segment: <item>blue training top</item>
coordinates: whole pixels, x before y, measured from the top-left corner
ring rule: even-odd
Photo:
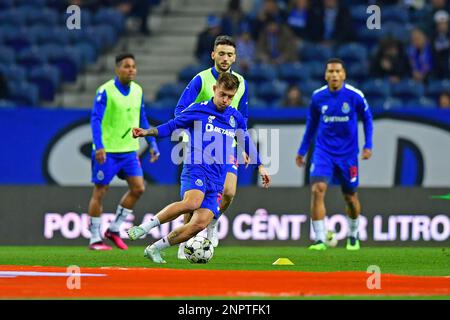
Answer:
[[[333,157],[342,158],[357,156],[359,151],[358,144],[358,115],[361,117],[364,125],[365,141],[364,148],[372,149],[372,140],[373,130],[372,115],[367,102],[362,92],[350,85],[344,83],[343,87],[336,91],[330,91],[328,86],[324,86],[313,92],[308,114],[306,128],[300,148],[298,150],[299,155],[305,156],[308,151],[310,144],[316,133],[317,133],[315,148]]]
[[[177,129],[188,129],[190,136],[190,153],[185,162],[184,166],[203,170],[210,180],[223,185],[223,179],[226,172],[225,165],[234,164],[235,154],[233,143],[237,136],[238,143],[245,143],[245,150],[251,159],[256,159],[257,165],[261,164],[260,160],[254,145],[250,140],[244,118],[240,112],[229,106],[223,111],[218,110],[212,100],[192,104],[181,112],[179,116],[157,127],[158,131],[158,137],[167,137]]]

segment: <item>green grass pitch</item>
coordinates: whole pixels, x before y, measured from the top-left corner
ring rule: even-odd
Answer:
[[[81,267],[103,267],[107,266],[160,268],[234,270],[283,270],[324,272],[329,271],[367,271],[368,266],[377,265],[383,273],[410,275],[439,276],[450,276],[450,248],[383,247],[384,248],[367,247],[355,252],[348,251],[343,248],[331,248],[326,251],[320,252],[309,251],[306,247],[235,247],[219,246],[215,251],[213,259],[207,264],[193,264],[176,258],[177,246],[164,251],[168,263],[164,265],[155,264],[143,257],[144,246],[131,246],[127,252],[116,249],[104,252],[90,251],[86,247],[24,246],[5,246],[0,248],[0,265],[20,265],[59,266],[66,267],[70,265],[77,265]],[[295,265],[291,266],[275,266],[271,264],[279,257],[289,258]]]

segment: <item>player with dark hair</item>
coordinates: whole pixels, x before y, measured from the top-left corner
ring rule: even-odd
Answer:
[[[246,124],[248,120],[248,92],[247,83],[243,77],[230,69],[236,60],[236,45],[233,37],[223,35],[216,37],[213,50],[211,54],[211,58],[214,62],[214,66],[200,72],[190,81],[179,100],[175,109],[175,116],[177,116],[190,105],[195,102],[199,102],[211,99],[214,96],[213,87],[220,73],[230,72],[237,77],[241,84],[238,89],[231,104],[231,106],[239,111],[242,115]],[[225,181],[223,195],[220,207],[220,214],[224,213],[230,205],[236,193],[237,183],[238,161],[236,151],[234,163],[227,166],[227,175]],[[219,216],[213,220],[207,229],[207,236],[215,248],[218,244],[218,240],[217,224]],[[184,249],[184,242],[179,246],[178,257],[185,260]],[[242,154],[246,165],[252,160],[246,154]],[[191,216],[187,213],[184,217],[185,224]]]
[[[142,88],[134,80],[136,76],[136,65],[134,55],[127,53],[116,56],[115,78],[100,86],[97,92],[91,116],[91,123],[93,138],[92,165],[92,180],[94,187],[89,204],[88,212],[91,218],[89,227],[91,235],[89,248],[93,250],[111,250],[112,248],[104,243],[100,233],[101,215],[103,211],[103,200],[112,179],[116,176],[127,181],[129,189],[122,198],[117,208],[115,220],[110,225],[104,236],[112,241],[118,248],[126,250],[127,246],[120,237],[119,227],[129,214],[133,212],[133,208],[145,189],[142,169],[137,153],[139,142],[132,137],[131,132],[132,128],[139,125],[145,128],[150,128],[144,106],[144,98]],[[150,161],[155,162],[159,156],[159,152],[155,139],[149,137],[147,141],[150,147]]]
[[[270,178],[255,151],[250,150],[254,146],[250,141],[244,117],[240,112],[230,106],[239,86],[239,78],[230,73],[222,73],[213,87],[214,95],[212,99],[198,103],[194,103],[182,111],[179,116],[160,126],[147,130],[140,128],[133,128],[133,137],[140,137],[152,136],[157,137],[167,137],[177,129],[188,129],[190,138],[189,155],[185,160],[181,177],[181,201],[172,203],[164,208],[149,221],[129,229],[128,233],[130,240],[135,240],[147,234],[151,228],[170,221],[183,214],[187,214],[191,216],[187,223],[178,228],[145,249],[145,256],[156,263],[165,263],[159,252],[170,246],[178,244],[191,238],[208,226],[212,220],[220,215],[219,203],[222,196],[224,182],[227,174],[227,167],[230,163],[230,158],[235,152],[232,146],[236,136],[238,143],[243,143],[247,154],[256,155],[259,172],[263,181],[263,186],[267,188],[270,183]]]
[[[305,163],[305,158],[311,143],[316,135],[315,146],[310,168],[310,181],[312,185],[311,212],[313,228],[316,235],[316,242],[308,248],[314,250],[327,250],[324,220],[326,213],[324,200],[328,184],[333,181],[340,183],[346,204],[346,211],[348,216],[349,230],[346,248],[350,250],[360,250],[358,235],[359,216],[361,212],[361,208],[357,193],[358,179],[358,115],[363,119],[365,139],[362,155],[363,160],[371,158],[372,152],[372,136],[373,132],[372,115],[366,100],[362,92],[350,85],[345,83],[346,75],[344,64],[342,60],[333,58],[326,62],[325,79],[328,84],[314,91],[312,95],[306,127],[302,142],[296,156],[296,163],[301,168]]]

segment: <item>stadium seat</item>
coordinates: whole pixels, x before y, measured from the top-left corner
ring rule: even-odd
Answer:
[[[333,53],[331,48],[317,44],[313,43],[302,43],[299,50],[300,61],[305,62],[317,61],[320,62],[325,63],[328,59],[332,57]]]
[[[358,25],[365,24],[368,16],[367,11],[367,4],[355,5],[354,4],[350,6],[349,5],[350,15],[353,21]]]
[[[341,59],[346,63],[348,68],[349,67],[355,63],[364,63],[367,59],[368,55],[367,50],[364,46],[358,43],[348,43],[340,46],[337,51],[337,56]]]
[[[148,107],[150,108],[161,109],[170,109],[174,110],[178,102],[178,99],[168,98],[165,99],[157,100],[153,102],[150,103]]]
[[[256,98],[253,98],[249,99],[249,104],[250,104],[252,109],[267,109],[270,105],[265,101],[261,99],[254,97]]]
[[[431,99],[425,97],[421,97],[418,99],[413,99],[406,101],[405,106],[405,107],[410,108],[417,108],[432,109],[436,109],[438,105],[437,104],[436,102]]]
[[[359,43],[365,46],[368,50],[373,50],[371,49],[376,48],[381,38],[383,38],[385,33],[385,29],[384,28],[378,29],[372,29],[372,30],[365,27],[364,28],[360,28],[356,29],[356,37]]]
[[[394,22],[402,24],[405,24],[409,22],[409,18],[408,11],[407,9],[398,5],[386,5],[382,7],[381,14],[381,20],[383,24],[389,22]]]
[[[9,86],[8,86],[10,93],[11,100],[20,105],[25,106],[34,106],[38,105],[39,99],[39,93],[38,89],[35,85],[25,82],[11,82]]]
[[[310,80],[319,81],[320,79],[320,81],[324,79],[325,69],[325,64],[321,62],[316,61],[312,61],[307,63],[306,64],[305,62],[304,67],[309,70],[307,71],[310,77]]]
[[[417,99],[424,95],[424,87],[422,83],[414,81],[415,80],[409,79],[404,79],[406,80],[401,80],[399,83],[392,85],[392,93],[393,97],[406,101],[406,100]]]
[[[366,81],[362,84],[361,89],[364,94],[369,102],[370,105],[370,101],[385,100],[390,94],[390,86],[387,81],[386,81],[382,79],[374,79]]]
[[[352,80],[357,82],[361,82],[368,78],[369,73],[368,68],[365,61],[361,62],[357,62],[350,64],[347,68],[347,77]]]
[[[18,26],[24,26],[26,23],[25,16],[21,14],[21,13],[14,9],[8,9],[4,11],[0,11],[0,26],[8,26],[15,27],[16,30]]]
[[[257,94],[258,98],[264,101],[269,104],[273,104],[275,101],[280,99],[284,97],[286,91],[287,85],[286,83],[281,82],[277,80],[273,80],[275,81],[269,81],[260,83],[257,88]]]
[[[15,58],[14,51],[10,48],[6,46],[1,46],[0,44],[0,62],[3,64],[11,64],[15,63]]]
[[[39,96],[40,100],[53,101],[54,97],[59,85],[60,81],[60,75],[59,71],[56,67],[46,64],[41,66],[32,68],[29,72],[28,80],[33,83],[38,87],[39,91]]]
[[[21,6],[27,6],[39,8],[45,7],[47,0],[35,0],[31,1],[27,0],[15,0],[15,5],[20,7]]]
[[[66,30],[68,30],[64,27],[55,28],[55,27],[43,25],[36,25],[29,28],[29,34],[35,38],[35,42],[40,45],[45,44],[53,43],[58,45],[63,46],[69,43],[71,39],[67,35]]]
[[[0,0],[0,9],[2,10],[6,10],[12,8],[14,4],[14,0]]]
[[[125,23],[125,19],[123,15],[118,11],[111,8],[102,8],[104,9],[99,9],[93,17],[92,22],[93,24],[98,25],[102,25],[107,24],[111,26],[115,29],[115,32],[120,32],[123,30]]]
[[[87,41],[83,41],[76,43],[72,45],[81,53],[83,60],[83,64],[88,64],[95,63],[98,57],[98,54],[94,45]]]
[[[195,75],[203,70],[204,70],[209,67],[208,66],[201,64],[197,64],[193,65],[189,65],[183,68],[178,74],[178,80],[183,83],[189,83]]]
[[[13,33],[9,33],[5,34],[5,36],[4,43],[14,49],[16,53],[20,52],[26,49],[28,49],[33,45],[33,41],[34,39],[28,34],[27,30],[23,28],[19,28],[18,30],[16,27]],[[2,32],[1,28],[0,32]]]
[[[426,96],[431,99],[437,101],[437,100],[442,92],[450,92],[450,80],[446,79],[442,80],[438,80],[434,79],[436,80],[431,80],[426,88]]]
[[[85,37],[92,43],[97,46],[97,50],[103,50],[112,47],[116,43],[117,37],[117,33],[115,29],[111,26],[106,24],[102,24],[100,25],[90,26],[85,33]]]
[[[16,64],[0,64],[0,72],[7,75],[8,79],[8,81],[17,82],[22,82],[26,80],[26,69],[22,66],[20,66]]]
[[[286,82],[290,84],[296,83],[300,81],[308,80],[309,78],[309,70],[300,63],[296,62],[298,63],[291,63],[281,64],[278,68],[278,75],[279,79]]]
[[[38,48],[37,47],[33,47],[33,48],[26,50],[23,51],[18,55],[17,62],[21,65],[28,69],[38,66],[39,66],[43,65],[46,61],[46,57],[42,55]]]
[[[253,82],[260,83],[270,81],[277,79],[277,72],[274,66],[267,64],[256,64],[251,67],[246,75],[248,80]]]
[[[311,97],[312,93],[316,90],[325,85],[326,85],[325,80],[322,81],[324,82],[317,81],[313,81],[312,80],[308,81],[300,82],[298,85],[304,97]]]
[[[175,99],[178,101],[186,86],[182,83],[166,83],[168,84],[163,84],[159,89],[156,95],[157,100],[170,99]]]
[[[395,22],[385,22],[387,23],[383,23],[384,37],[389,37],[389,36],[404,42],[408,42],[408,40],[410,36],[410,31],[411,27],[407,25],[401,23]]]
[[[374,101],[374,106],[379,106],[386,110],[393,109],[403,108],[406,105],[399,99],[390,97],[384,100],[379,100],[375,102]]]
[[[42,55],[46,57],[49,63],[55,66],[60,70],[61,74],[61,78],[66,82],[72,82],[76,80],[78,72],[82,64],[82,57],[77,55],[77,53],[70,50],[70,47],[65,47],[61,48],[60,46],[53,44],[48,44],[40,47],[40,51]]]

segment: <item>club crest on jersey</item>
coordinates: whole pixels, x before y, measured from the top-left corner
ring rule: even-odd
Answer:
[[[196,185],[200,187],[203,186],[203,183],[201,179],[197,179],[195,182]]]
[[[234,128],[236,124],[235,121],[234,117],[232,116],[230,116],[230,118],[229,122],[230,126]]]
[[[208,119],[208,123],[212,123],[212,122],[215,118],[215,116],[209,116]]]
[[[321,108],[321,113],[324,114],[325,114],[326,110],[327,112],[328,106],[329,105],[323,105]]]
[[[342,106],[341,111],[346,114],[350,112],[350,107],[348,103],[346,102],[344,102]]]
[[[102,180],[104,179],[104,172],[101,170],[100,169],[97,173],[97,179],[101,181]]]

